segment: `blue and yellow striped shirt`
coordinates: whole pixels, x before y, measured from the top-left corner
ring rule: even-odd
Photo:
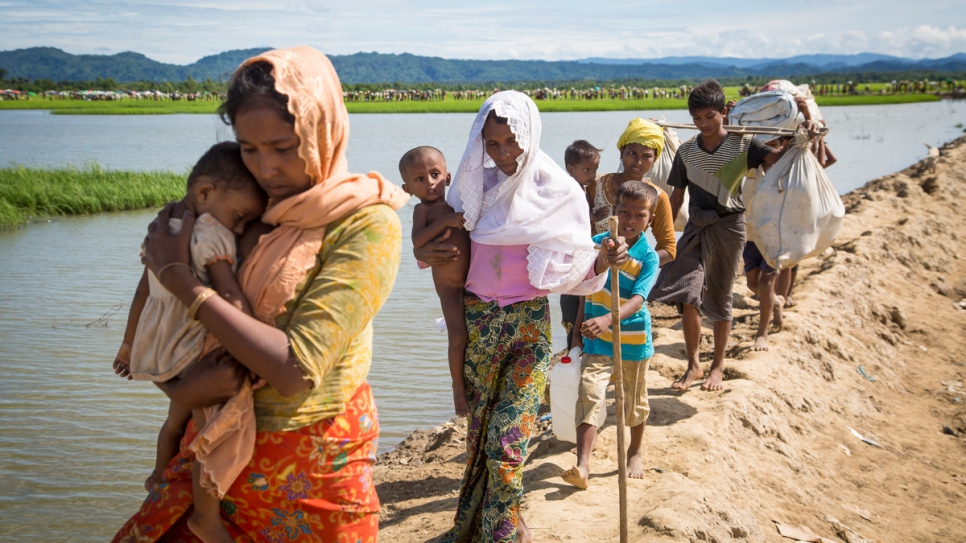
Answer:
[[[647,299],[648,294],[655,282],[659,271],[659,258],[642,233],[637,242],[628,250],[628,261],[619,269],[619,297],[622,305],[635,295]],[[621,352],[623,361],[641,361],[651,358],[654,351],[651,339],[651,320],[646,304],[637,313],[621,321]],[[612,300],[610,275],[601,291],[585,297],[584,320],[610,314]],[[584,338],[584,352],[613,357],[612,332],[608,329],[595,339]],[[608,235],[604,233],[593,237],[594,242],[598,244]]]

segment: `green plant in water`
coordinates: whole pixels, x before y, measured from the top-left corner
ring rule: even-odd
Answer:
[[[83,214],[140,209],[157,206],[180,198],[184,195],[186,175],[162,171],[144,172],[105,170],[95,163],[79,169],[74,167],[50,169],[22,167],[0,168],[0,229],[7,229],[28,222],[31,217]]]

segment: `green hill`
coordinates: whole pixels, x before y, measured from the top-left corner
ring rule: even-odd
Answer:
[[[966,55],[961,54],[938,60],[879,59],[863,64],[818,66],[799,59],[773,60],[752,66],[739,66],[714,63],[703,57],[688,58],[686,62],[659,59],[648,61],[614,63],[579,61],[493,60],[463,60],[400,54],[373,53],[330,56],[344,84],[353,84],[442,84],[447,85],[501,83],[555,83],[573,81],[644,81],[669,83],[677,81],[716,78],[734,81],[750,78],[800,78],[823,74],[858,74],[878,73],[890,79],[901,72],[900,79],[913,77],[946,78],[948,73],[958,78],[966,74]],[[0,52],[0,67],[9,79],[23,78],[32,80],[69,81],[92,81],[98,78],[123,83],[142,81],[185,81],[189,76],[196,81],[224,81],[243,60],[270,48],[268,47],[229,51],[206,57],[185,66],[157,62],[139,53],[127,52],[110,55],[74,55],[52,47],[37,47]]]

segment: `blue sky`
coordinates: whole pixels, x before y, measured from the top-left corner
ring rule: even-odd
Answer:
[[[780,58],[800,54],[873,52],[913,58],[937,58],[966,51],[966,4],[961,0],[898,1],[894,0],[786,0],[727,2],[709,0],[645,2],[591,0],[534,2],[521,0],[321,1],[299,0],[217,2],[213,0],[157,2],[99,0],[0,0],[0,51],[37,46],[53,46],[75,54],[110,54],[132,50],[164,63],[189,64],[202,57],[232,49],[310,44],[332,55],[360,52],[409,53],[447,58],[573,60],[587,57],[642,58],[689,55]]]

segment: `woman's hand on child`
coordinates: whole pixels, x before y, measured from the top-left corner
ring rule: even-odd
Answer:
[[[186,210],[182,216],[182,228],[178,234],[173,234],[168,223],[174,214],[175,202],[167,205],[159,212],[157,218],[148,226],[148,233],[144,240],[144,247],[142,263],[155,273],[162,268],[171,264],[181,263],[186,265],[190,260],[190,240],[195,217],[191,210]],[[176,275],[175,271],[184,266],[176,266],[167,270],[159,279],[167,279]],[[165,286],[169,286],[170,281],[161,281]]]
[[[611,327],[611,319],[610,315],[605,315],[600,317],[597,317],[584,321],[581,330],[581,335],[590,339],[595,339],[602,333]]]
[[[446,230],[443,234],[430,243],[428,243],[422,247],[414,248],[414,255],[418,261],[424,262],[432,266],[443,264],[456,260],[459,255],[459,250],[455,245],[444,242],[450,237],[450,230]]]
[[[113,363],[113,368],[116,374],[120,377],[132,380],[133,378],[130,374],[131,343],[123,342],[117,354]]]

